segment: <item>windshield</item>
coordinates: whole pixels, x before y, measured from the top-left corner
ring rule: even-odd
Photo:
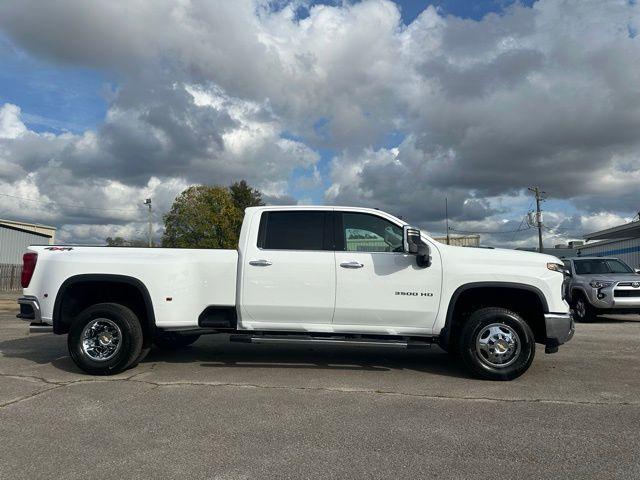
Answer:
[[[618,260],[606,259],[592,259],[588,260],[575,260],[575,272],[580,275],[599,274],[622,273],[633,273],[632,269],[624,263]]]

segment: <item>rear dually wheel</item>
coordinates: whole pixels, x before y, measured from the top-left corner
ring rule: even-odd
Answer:
[[[139,320],[132,310],[122,305],[113,303],[101,303],[89,307],[80,313],[71,326],[67,340],[69,353],[77,366],[89,374],[98,375],[109,375],[118,373],[126,369],[133,364],[140,354],[143,342],[143,333]]]

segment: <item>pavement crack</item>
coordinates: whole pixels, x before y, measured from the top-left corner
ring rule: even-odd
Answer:
[[[47,379],[46,378],[33,375],[11,374],[0,374],[0,377],[17,379],[29,381],[34,382],[41,382],[47,384],[62,386],[69,382],[59,381],[55,381]]]
[[[152,386],[152,390],[159,388],[185,386],[221,388],[248,388],[270,390],[285,390],[307,392],[319,392],[349,394],[367,394],[436,400],[448,400],[474,402],[514,403],[529,404],[553,404],[587,406],[639,406],[640,402],[612,402],[592,400],[571,400],[540,398],[529,399],[519,398],[504,398],[485,396],[463,396],[402,392],[389,390],[346,388],[314,387],[225,382],[187,381],[156,381],[139,377],[154,370],[154,365],[147,370],[124,377],[106,378],[83,378],[65,381],[55,381],[32,375],[0,374],[0,377],[12,378],[44,383],[52,387],[0,404],[0,409],[13,404],[29,400],[41,394],[58,388],[84,384],[112,382],[133,382]]]
[[[63,388],[66,384],[57,384],[45,389],[35,392],[31,394],[20,397],[0,404],[0,410],[12,405],[26,401],[27,401],[36,397],[42,394],[56,389]]]
[[[548,399],[508,399],[496,397],[476,397],[441,395],[414,393],[367,389],[348,389],[321,387],[277,386],[246,383],[182,381],[168,382],[129,378],[127,381],[143,383],[159,387],[186,386],[223,387],[240,388],[305,391],[336,393],[357,393],[409,397],[436,400],[452,400],[476,402],[532,403],[545,404],[559,404],[593,406],[635,406],[640,405],[638,402],[607,402],[603,401]]]

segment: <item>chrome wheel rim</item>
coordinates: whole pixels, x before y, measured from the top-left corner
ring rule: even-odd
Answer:
[[[583,300],[579,299],[576,303],[576,312],[579,318],[584,318],[586,315],[586,306]]]
[[[514,363],[517,359],[521,351],[521,343],[517,332],[506,324],[499,323],[495,323],[487,326],[480,330],[476,338],[476,351],[481,361],[487,365],[494,368],[504,368]]]
[[[102,318],[97,318],[88,323],[84,328],[81,335],[82,349],[83,353],[88,356],[91,360],[100,362],[109,360],[115,356],[121,347],[122,341],[122,334],[118,325],[110,319]]]

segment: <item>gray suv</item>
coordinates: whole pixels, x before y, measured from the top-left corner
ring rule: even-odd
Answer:
[[[563,260],[570,274],[566,286],[565,296],[568,300],[574,312],[574,320],[585,322],[594,320],[598,314],[631,313],[640,313],[640,275],[630,267],[619,259],[610,257],[577,257]]]

